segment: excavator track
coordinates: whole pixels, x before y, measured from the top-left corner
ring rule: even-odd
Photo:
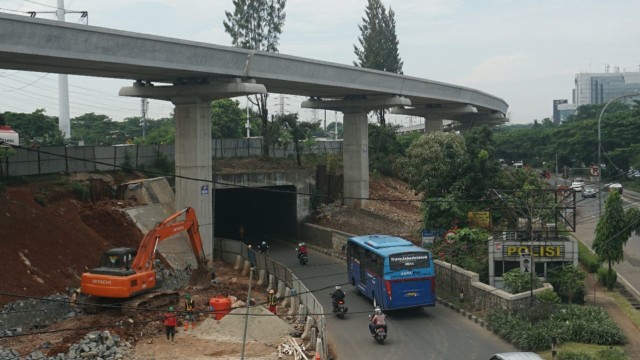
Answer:
[[[141,295],[126,301],[122,305],[122,313],[128,316],[132,316],[142,311],[150,310],[165,309],[171,304],[175,304],[179,302],[180,296],[179,292],[175,291],[156,291]]]

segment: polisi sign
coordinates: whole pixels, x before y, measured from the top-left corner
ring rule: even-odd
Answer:
[[[537,257],[560,257],[564,256],[564,245],[535,245],[531,246],[515,245],[508,245],[503,248],[505,256],[519,256],[525,254],[530,254]]]

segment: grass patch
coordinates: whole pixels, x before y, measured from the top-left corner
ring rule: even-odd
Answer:
[[[633,323],[640,330],[640,312],[631,306],[631,305],[618,291],[614,291],[609,293],[615,301],[616,305],[622,309],[625,314]]]
[[[603,345],[585,344],[568,342],[570,343],[564,343],[558,346],[557,349],[558,353],[565,351],[580,352],[584,352],[590,355],[596,355],[598,351],[605,350],[611,346]],[[543,359],[548,360],[552,360],[551,351],[537,352]],[[613,346],[623,350],[624,350],[624,346]]]

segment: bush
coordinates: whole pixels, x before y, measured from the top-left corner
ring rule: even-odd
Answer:
[[[578,241],[578,245],[579,261],[584,265],[588,272],[595,273],[600,267],[600,263],[597,258],[597,256],[590,251],[582,242]]]
[[[591,355],[585,352],[581,351],[577,352],[571,351],[563,351],[558,354],[557,360],[627,360],[626,356],[622,350],[618,348],[609,348],[607,349],[599,350],[595,355]]]
[[[588,344],[609,345],[620,345],[625,343],[625,338],[622,332],[615,323],[602,308],[592,306],[564,305],[558,306],[549,304],[550,310],[546,311],[547,316],[541,316],[531,309],[524,310],[513,314],[503,310],[490,313],[487,318],[488,326],[500,337],[512,343],[517,347],[526,350],[538,351],[550,348],[551,337],[556,335],[560,342],[575,342]]]
[[[585,352],[584,352],[563,351],[558,353],[558,355],[557,360],[595,360],[592,356]]]
[[[542,302],[548,304],[558,304],[562,301],[561,300],[557,293],[551,289],[547,289],[537,294],[537,299]]]
[[[612,290],[615,286],[617,279],[617,274],[615,270],[614,269],[600,268],[597,273],[598,280],[600,284],[607,287],[607,289]]]
[[[90,192],[89,185],[87,184],[82,183],[78,182],[74,182],[72,185],[72,191],[75,197],[79,200],[84,202],[90,199]]]

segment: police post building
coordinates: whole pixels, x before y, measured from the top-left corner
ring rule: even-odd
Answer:
[[[578,246],[576,240],[569,236],[559,235],[555,230],[554,224],[548,224],[533,230],[534,234],[530,235],[523,231],[511,232],[503,232],[501,235],[490,237],[488,242],[489,260],[489,277],[490,285],[499,288],[503,288],[503,274],[511,270],[516,269],[527,272],[534,268],[535,275],[545,282],[549,273],[555,269],[568,264],[578,265]]]

